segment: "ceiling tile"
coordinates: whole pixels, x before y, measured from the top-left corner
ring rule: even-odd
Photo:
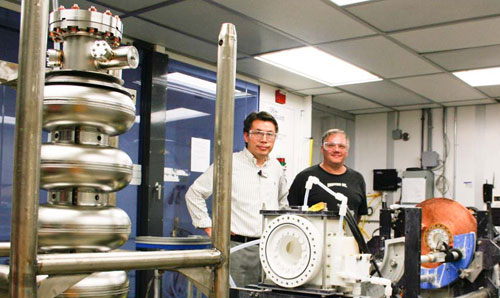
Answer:
[[[351,113],[352,114],[365,114],[389,112],[393,111],[392,109],[383,107],[381,108],[364,109],[354,110],[348,110],[347,112]]]
[[[425,57],[429,59],[450,71],[464,70],[480,68],[500,66],[500,45],[496,45],[492,46],[487,46],[483,47],[442,52],[430,54],[426,54]]]
[[[491,97],[500,97],[500,85],[494,85],[490,86],[487,86],[475,87],[480,90],[486,94]]]
[[[287,87],[293,90],[299,90],[323,87],[326,86],[320,83],[281,69],[260,61],[253,58],[246,58],[237,61],[237,69],[238,73],[245,74],[258,79],[264,79],[269,82],[271,82],[278,86]]]
[[[318,88],[312,88],[308,89],[296,90],[295,91],[305,94],[310,95],[316,95],[327,94],[340,93],[341,91],[335,88],[331,87],[320,87]]]
[[[214,0],[225,6],[248,16],[252,18],[307,42],[313,44],[374,34],[375,32],[364,25],[347,16],[325,1],[283,0],[247,0],[243,1],[225,0]]]
[[[143,0],[139,1],[135,0],[100,0],[99,3],[106,6],[118,8],[121,10],[128,12],[146,7],[157,4],[163,3],[167,3],[170,1],[166,0]],[[63,1],[66,2],[75,2],[75,0],[71,0],[69,1]]]
[[[379,36],[375,37],[370,37],[347,41],[324,44],[318,47],[331,54],[366,70],[374,73],[385,78],[390,78],[397,77],[420,74],[426,74],[440,72],[437,68],[426,61],[404,49],[384,37]]]
[[[500,17],[491,18],[440,26],[422,29],[401,32],[389,35],[392,37],[421,53],[456,49],[460,49],[491,45],[500,44],[500,34],[497,33],[500,31]]]
[[[124,30],[127,36],[130,36],[136,39],[142,40],[150,43],[164,46],[168,49],[189,57],[195,57],[206,61],[213,62],[217,62],[217,43],[210,44],[165,28],[158,26],[136,18],[131,17],[123,20],[124,24]],[[144,30],[144,28],[148,28],[148,30]]]
[[[313,101],[336,109],[344,111],[349,110],[364,109],[373,108],[377,108],[382,107],[377,104],[356,96],[346,93],[336,93],[338,94],[319,95],[313,97]]]
[[[350,12],[383,31],[390,31],[422,26],[439,23],[451,22],[463,19],[474,18],[492,15],[500,13],[500,1],[490,0],[438,0],[387,0],[383,1],[378,1],[368,2],[358,5],[346,8]]]
[[[477,100],[473,100],[459,101],[447,102],[443,103],[443,105],[448,106],[457,106],[470,105],[485,104],[489,104],[496,103],[496,101],[491,99],[481,99]]]
[[[399,86],[388,81],[378,81],[369,83],[357,84],[336,87],[342,90],[346,90],[374,101],[387,106],[394,106],[414,104],[427,103],[430,101],[422,97],[404,89]]]
[[[231,23],[235,25],[237,33],[237,38],[238,51],[250,55],[300,46],[301,44],[265,27],[261,26],[255,22],[247,19],[201,0],[191,0],[182,2],[142,14],[140,16],[150,19],[184,33],[206,40],[212,40],[216,43],[222,23]]]
[[[486,97],[470,86],[449,74],[433,74],[435,75],[430,75],[408,78],[397,79],[393,80],[396,83],[403,86],[436,102],[441,102],[476,99],[482,98]]]
[[[394,107],[395,109],[400,111],[407,110],[417,110],[425,108],[437,108],[441,107],[441,105],[433,103],[429,104],[411,105],[404,106],[400,106]]]

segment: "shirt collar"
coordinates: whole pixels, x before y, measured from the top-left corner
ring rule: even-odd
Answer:
[[[244,156],[256,166],[257,166],[257,161],[256,159],[250,151],[245,147],[243,150]],[[265,166],[270,158],[267,155],[266,160],[262,166]]]

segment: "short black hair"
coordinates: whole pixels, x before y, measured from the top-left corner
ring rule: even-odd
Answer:
[[[261,112],[253,112],[248,115],[244,121],[244,126],[243,131],[244,133],[248,133],[251,127],[253,122],[256,120],[269,121],[273,123],[275,127],[276,133],[278,133],[278,124],[275,118],[269,113],[264,111],[259,111]]]

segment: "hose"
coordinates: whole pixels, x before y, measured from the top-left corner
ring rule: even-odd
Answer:
[[[362,235],[360,230],[357,225],[356,221],[351,213],[351,212],[348,211],[345,218],[348,225],[352,233],[360,248],[361,252],[368,253],[366,254],[371,254],[367,244],[364,239],[363,235]],[[376,263],[374,258],[372,256],[371,260],[370,260],[376,271],[379,276],[382,277],[382,275],[379,268],[377,263]]]

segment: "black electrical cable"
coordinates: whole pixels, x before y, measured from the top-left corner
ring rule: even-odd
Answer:
[[[348,225],[355,239],[360,247],[361,251],[365,253],[371,254],[370,249],[369,249],[359,228],[356,221],[353,216],[349,210],[347,210],[345,218]],[[372,255],[371,259],[370,260],[379,276],[382,277],[382,275],[376,262]]]

